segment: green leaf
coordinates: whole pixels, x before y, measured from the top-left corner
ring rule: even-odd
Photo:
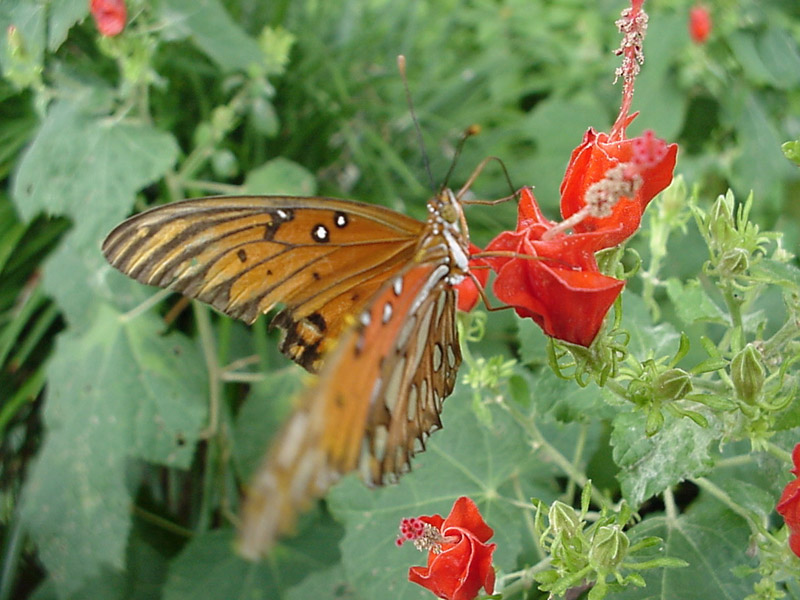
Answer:
[[[285,597],[289,588],[303,580],[307,575],[321,570],[334,563],[338,558],[337,543],[342,531],[329,520],[316,518],[311,522],[307,521],[305,530],[301,535],[283,542],[259,564],[241,559],[234,551],[234,533],[232,529],[221,529],[197,535],[171,565],[169,578],[164,589],[163,600],[215,600],[241,598],[251,600],[277,600]]]
[[[344,568],[340,563],[324,570],[316,570],[312,572],[299,584],[291,588],[286,595],[286,600],[332,599],[339,600],[357,600],[358,596],[352,591],[347,582],[347,575]]]
[[[794,176],[794,168],[786,161],[780,148],[786,136],[777,129],[766,108],[767,101],[755,92],[749,92],[743,100],[742,105],[733,116],[732,126],[737,129],[741,138],[748,142],[738,147],[739,153],[731,166],[730,177],[736,186],[743,190],[751,190],[762,203],[772,202],[773,208],[778,209],[779,187],[784,178]]]
[[[98,248],[101,237],[129,212],[137,191],[162,176],[176,160],[178,148],[172,136],[147,125],[120,122],[109,118],[99,118],[81,112],[79,108],[67,103],[58,103],[51,109],[31,145],[22,157],[13,186],[13,198],[20,215],[29,220],[39,212],[70,216],[75,222],[74,233],[82,245]]]
[[[45,47],[45,35],[46,17],[48,6],[42,3],[23,0],[4,0],[0,5],[0,31],[2,31],[2,49],[0,49],[0,64],[6,72],[9,67],[9,57],[7,47],[7,32],[9,25],[16,27],[21,37],[24,52],[33,59],[36,64],[41,66]]]
[[[667,283],[667,292],[679,318],[688,325],[698,322],[711,322],[721,324],[727,324],[726,315],[711,299],[706,293],[698,280],[693,280],[683,283],[675,278],[670,278]]]
[[[771,259],[762,259],[750,268],[750,274],[754,277],[766,282],[772,283],[786,287],[800,288],[800,269],[796,266],[790,263],[779,262]]]
[[[110,307],[100,306],[91,327],[82,333],[68,331],[60,336],[47,371],[48,386],[45,416],[47,435],[23,493],[22,517],[39,548],[40,556],[61,593],[67,595],[106,568],[121,570],[130,522],[130,497],[125,482],[126,465],[130,456],[178,467],[187,467],[206,414],[203,362],[197,350],[180,335],[158,336],[160,324],[154,317],[125,322]]]
[[[742,564],[753,566],[754,560],[747,555],[750,532],[742,519],[715,502],[715,509],[694,511],[676,518],[660,517],[649,518],[629,530],[632,543],[649,536],[658,536],[664,540],[663,548],[655,547],[636,554],[634,562],[670,557],[682,559],[689,563],[689,567],[645,570],[640,572],[646,582],[646,588],[626,590],[613,596],[614,600],[641,600],[645,598],[663,600],[707,600],[711,598],[730,600],[739,600],[753,592],[754,576],[743,578],[735,575],[733,569]]]
[[[70,28],[88,15],[89,9],[89,3],[83,0],[60,0],[50,4],[49,11],[48,36],[48,48],[51,52],[57,50],[66,38]]]
[[[514,504],[527,501],[531,496],[552,500],[556,493],[551,484],[551,467],[539,460],[528,444],[523,429],[495,404],[488,406],[492,416],[492,428],[482,426],[471,411],[469,389],[461,388],[446,402],[442,420],[445,428],[431,437],[426,451],[414,459],[413,472],[402,477],[398,485],[379,489],[367,489],[356,476],[347,477],[328,494],[329,505],[335,517],[345,523],[346,533],[342,544],[343,562],[357,597],[405,599],[430,597],[430,593],[407,581],[408,567],[425,562],[425,555],[418,553],[410,544],[398,549],[395,545],[400,520],[405,517],[436,514],[447,515],[456,499],[463,495],[471,497],[477,504],[485,520],[494,530],[492,541],[498,544],[494,557],[496,566],[511,570],[522,547],[524,534],[529,544],[531,534],[526,532],[524,513]]]
[[[563,423],[577,422],[586,423],[599,419],[609,419],[615,415],[618,410],[605,402],[601,390],[594,384],[584,387],[580,387],[572,380],[566,380],[556,377],[550,370],[543,370],[534,380],[532,396],[537,407],[537,413],[545,418],[550,418]]]
[[[248,173],[245,182],[245,188],[249,194],[289,195],[306,196],[313,195],[316,191],[316,181],[312,174],[303,167],[287,159],[280,157],[269,161]]]
[[[631,337],[629,346],[629,350],[640,360],[649,357],[673,356],[680,345],[680,335],[671,324],[665,322],[653,326],[649,311],[641,297],[628,290],[623,296],[623,310],[622,327],[628,331]]]
[[[524,318],[516,318],[517,338],[520,344],[519,353],[522,360],[525,364],[530,364],[547,365],[547,348],[549,339],[532,319]]]
[[[620,469],[619,478],[623,496],[630,505],[639,506],[643,501],[688,477],[705,474],[714,464],[710,453],[718,434],[711,428],[702,428],[689,419],[666,415],[665,421],[659,432],[649,438],[645,433],[645,415],[641,412],[620,413],[614,420],[611,439],[614,460]]]
[[[782,28],[771,27],[759,38],[758,45],[759,53],[763,63],[771,77],[772,82],[776,87],[787,90],[796,88],[800,83],[800,56],[796,42],[788,31]]]
[[[166,38],[180,39],[189,38],[205,53],[225,71],[245,70],[252,65],[259,65],[262,60],[262,54],[257,41],[248,35],[231,17],[220,2],[216,0],[164,0],[162,7],[162,17],[166,24],[164,34]]]

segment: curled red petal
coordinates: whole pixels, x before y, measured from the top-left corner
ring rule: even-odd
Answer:
[[[441,598],[448,600],[474,600],[482,586],[490,594],[494,591],[495,574],[491,566],[492,554],[497,545],[493,544],[483,544],[467,530],[456,528],[450,528],[453,535],[458,530],[459,540],[439,553],[429,553],[428,567],[413,567],[409,569],[409,580],[428,589]]]
[[[624,286],[624,282],[601,274],[595,271],[584,271],[555,268],[542,261],[514,259],[502,268],[495,281],[493,288],[498,299],[515,307],[517,314],[523,317],[529,317],[539,324],[547,335],[558,339],[588,347],[599,332],[606,314]]]
[[[443,534],[447,536],[447,529],[455,527],[467,530],[481,542],[485,542],[492,537],[493,531],[484,520],[473,500],[465,496],[457,498],[449,514],[441,526]]]
[[[629,237],[638,229],[642,214],[648,203],[671,182],[677,155],[677,144],[668,145],[652,136],[651,132],[635,138],[611,141],[606,133],[598,133],[590,128],[585,135],[582,144],[574,150],[561,185],[561,214],[566,219],[584,208],[586,193],[591,186],[603,180],[609,170],[621,164],[635,163],[636,172],[641,178],[641,183],[633,198],[623,198],[613,207],[611,215],[604,217],[587,217],[573,227],[575,233],[607,231],[603,243],[609,247],[620,243]]]

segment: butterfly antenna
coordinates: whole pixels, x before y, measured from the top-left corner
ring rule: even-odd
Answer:
[[[406,60],[404,55],[398,55],[397,60],[398,69],[401,76],[408,106],[418,139],[419,144],[421,149],[423,164],[428,177],[432,189],[435,190],[435,183],[431,171],[429,158],[425,146],[421,129],[415,113],[412,99],[406,73]]]
[[[447,187],[451,176],[454,171],[463,148],[467,139],[473,136],[478,135],[481,131],[481,126],[477,124],[472,124],[463,133],[457,145],[455,153],[449,169],[444,179],[443,188]]]

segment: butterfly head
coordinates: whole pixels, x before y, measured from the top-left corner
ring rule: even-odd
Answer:
[[[428,202],[429,215],[428,220],[429,234],[422,245],[422,255],[434,248],[444,249],[451,265],[452,273],[451,277],[460,278],[468,271],[469,238],[467,225],[460,200],[452,190],[445,188]]]

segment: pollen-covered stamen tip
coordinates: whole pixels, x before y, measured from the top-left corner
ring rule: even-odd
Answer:
[[[400,534],[394,543],[399,547],[406,541],[412,541],[416,549],[420,551],[429,551],[435,554],[441,553],[443,543],[455,541],[455,538],[448,538],[442,535],[441,531],[432,525],[425,522],[418,518],[403,518],[399,526]]]
[[[591,185],[585,193],[585,207],[587,215],[596,218],[604,218],[611,215],[614,207],[622,197],[632,198],[642,183],[642,177],[638,174],[639,168],[631,168],[631,163],[622,163],[608,170],[603,179]]]

